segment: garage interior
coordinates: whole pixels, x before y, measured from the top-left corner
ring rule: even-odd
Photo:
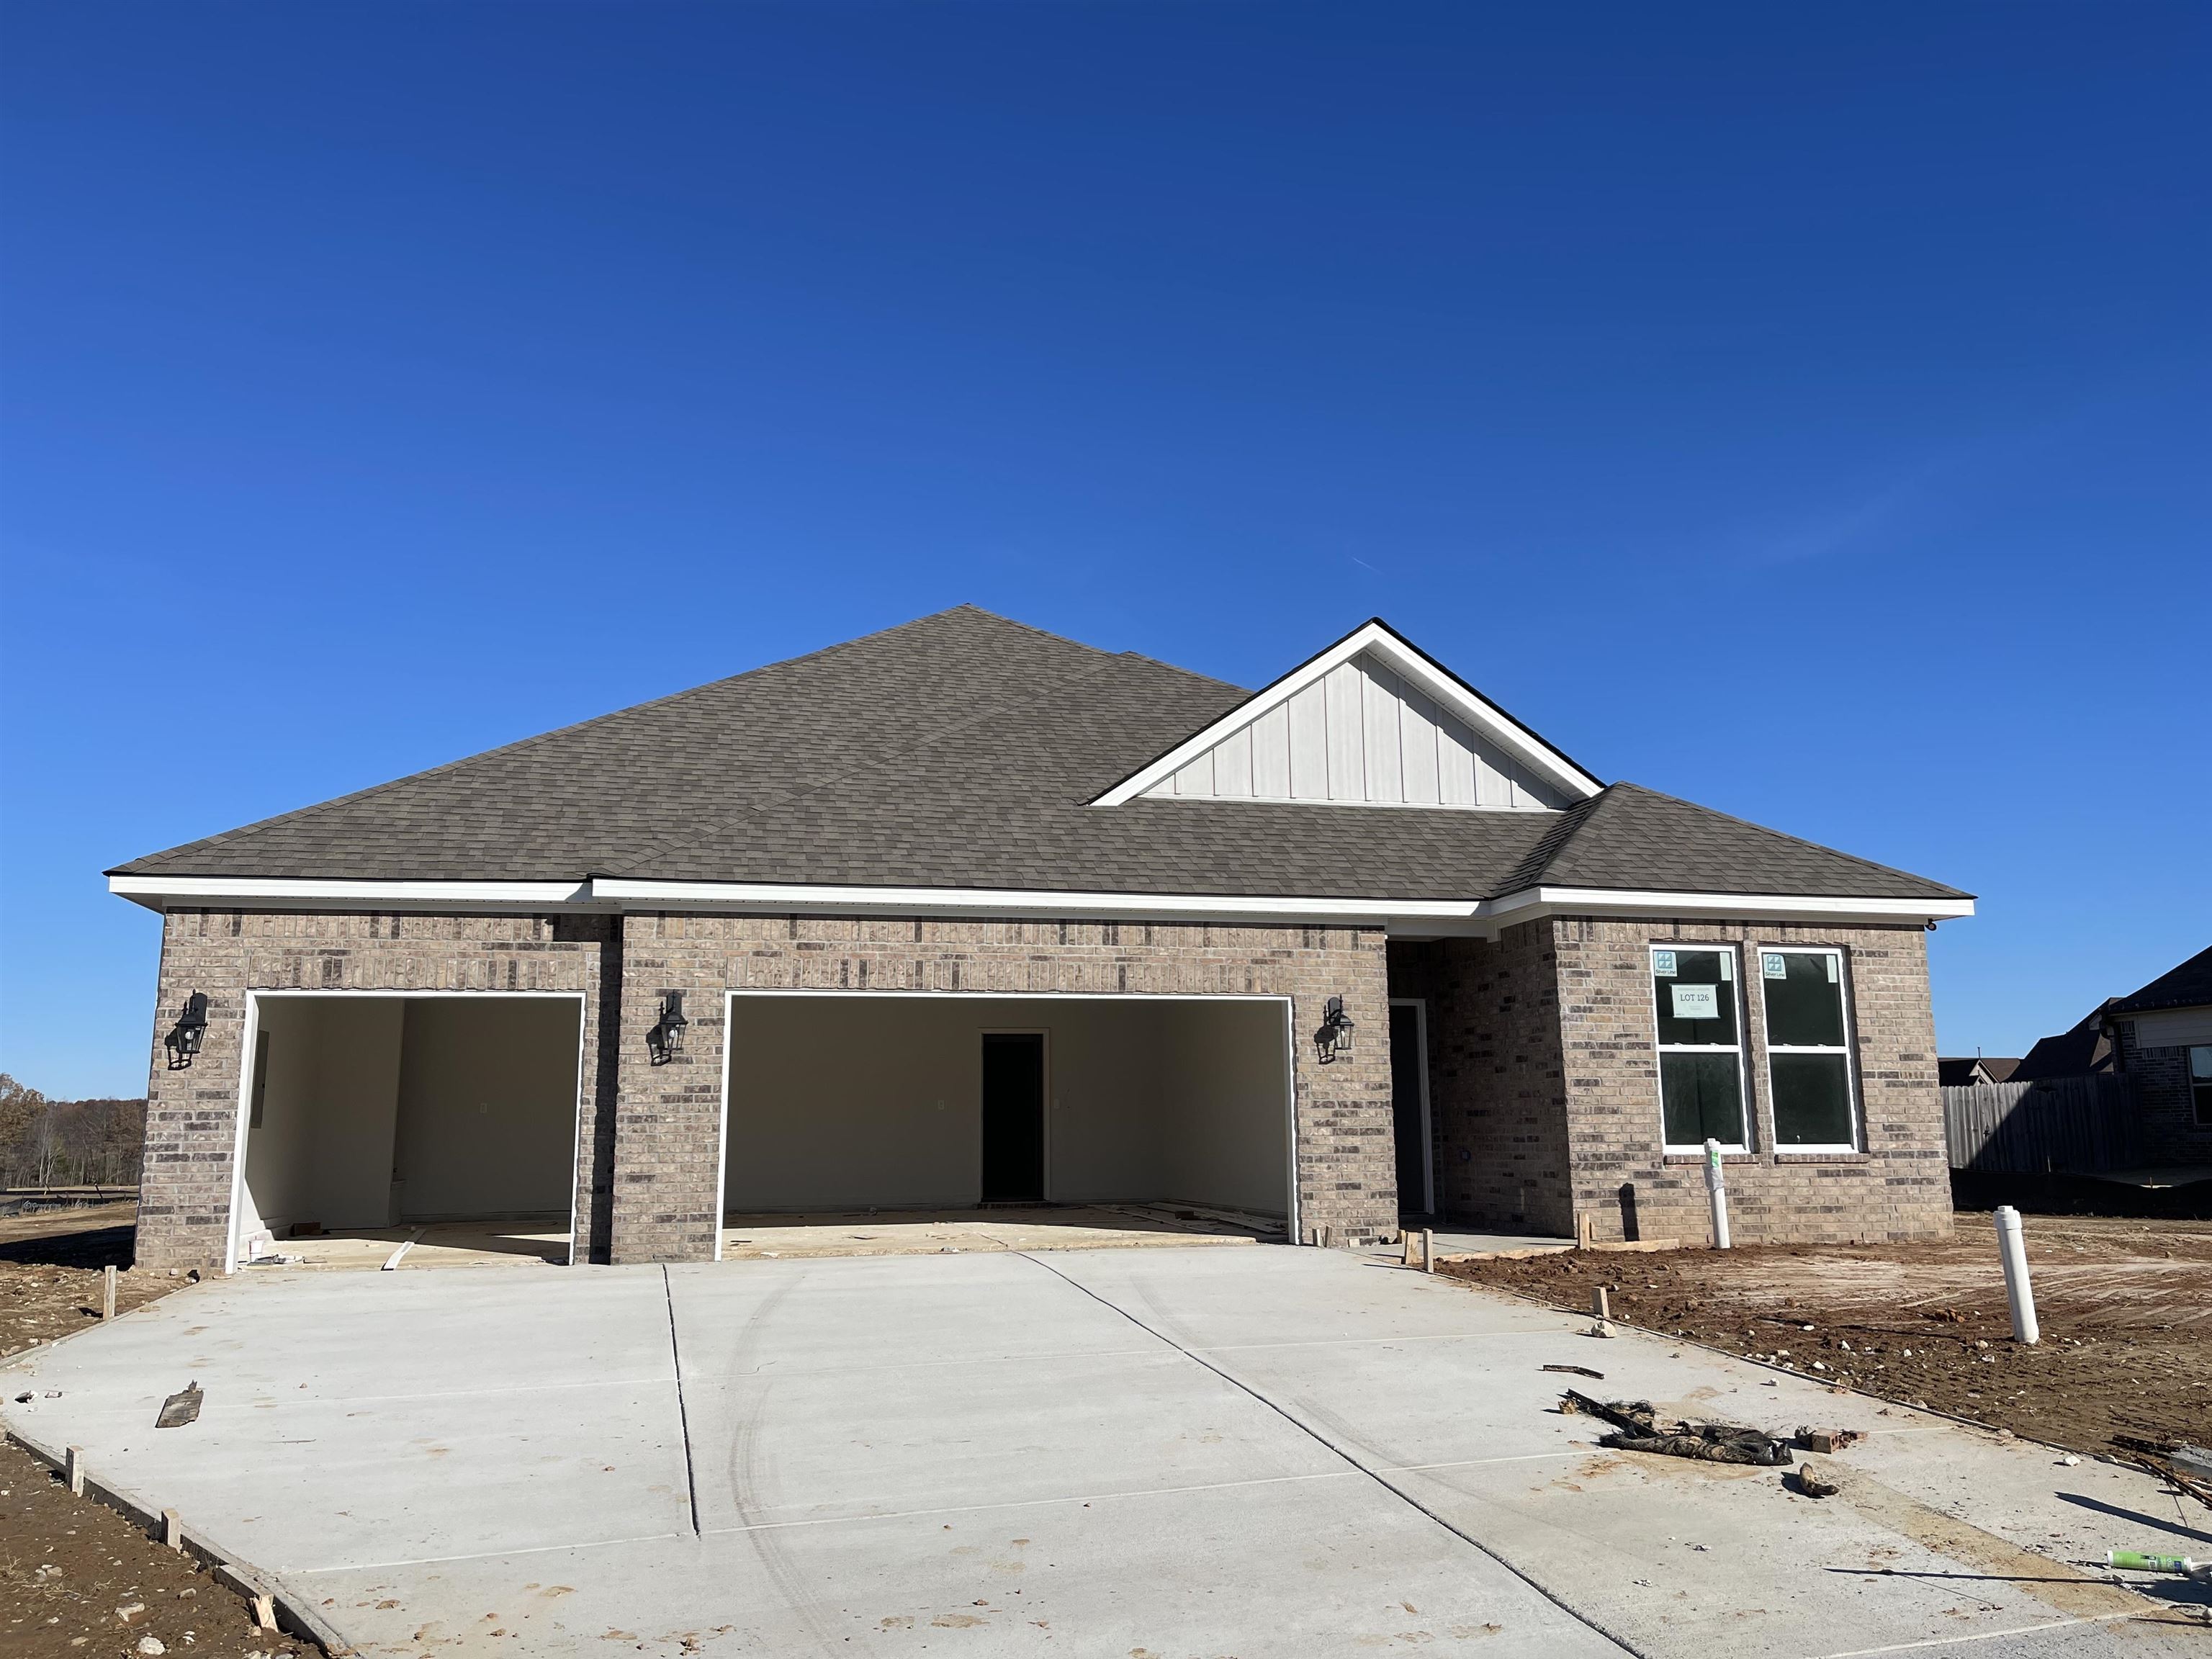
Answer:
[[[582,1006],[580,998],[554,994],[307,993],[258,995],[236,1246],[240,1263],[283,1255],[308,1265],[380,1265],[400,1243],[422,1246],[422,1258],[459,1252],[568,1261],[571,1227]]]
[[[740,993],[731,997],[723,1204],[725,1256],[866,1250],[1046,1248],[1054,1243],[1237,1242],[1285,1235],[1292,1188],[1287,1007],[1279,999]]]

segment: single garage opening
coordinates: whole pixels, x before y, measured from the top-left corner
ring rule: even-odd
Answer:
[[[1018,997],[998,994],[732,993],[730,996],[722,1196],[726,1250],[780,1217],[850,1218],[894,1212],[1003,1214],[1007,1207],[1126,1206],[1266,1234],[1289,1231],[1295,1204],[1288,1000],[1278,998]]]
[[[232,1240],[233,1265],[280,1253],[317,1264],[380,1266],[394,1247],[422,1234],[409,1253],[418,1265],[466,1255],[571,1260],[582,1000],[570,993],[256,993]]]

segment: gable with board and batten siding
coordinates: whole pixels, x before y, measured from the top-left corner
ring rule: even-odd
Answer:
[[[1598,793],[1595,779],[1378,621],[1369,623],[1101,795],[1095,804],[1106,807],[1139,798],[1303,802],[1369,805],[1534,811],[1562,811]]]

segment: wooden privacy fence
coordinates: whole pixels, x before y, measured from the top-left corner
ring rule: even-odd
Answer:
[[[1942,1087],[1946,1133],[1951,1168],[1980,1173],[2084,1172],[2129,1168],[2144,1162],[2141,1127],[2130,1079],[2124,1075],[2104,1074],[2001,1084]]]

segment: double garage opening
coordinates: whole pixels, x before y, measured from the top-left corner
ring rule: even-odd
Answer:
[[[1164,1206],[1220,1210],[1288,1229],[1295,1211],[1289,1005],[1280,998],[740,992],[728,996],[721,1206],[726,1227],[750,1216],[964,1210],[983,1206]]]
[[[723,1241],[733,1223],[830,1216],[1119,1206],[1215,1212],[1261,1235],[1295,1230],[1290,1003],[1282,998],[741,992],[728,994],[720,1146],[698,1151],[718,1162]],[[368,1266],[422,1231],[422,1260],[490,1254],[574,1261],[583,1000],[580,993],[256,992],[251,998],[231,1240],[232,1265],[279,1254]]]

